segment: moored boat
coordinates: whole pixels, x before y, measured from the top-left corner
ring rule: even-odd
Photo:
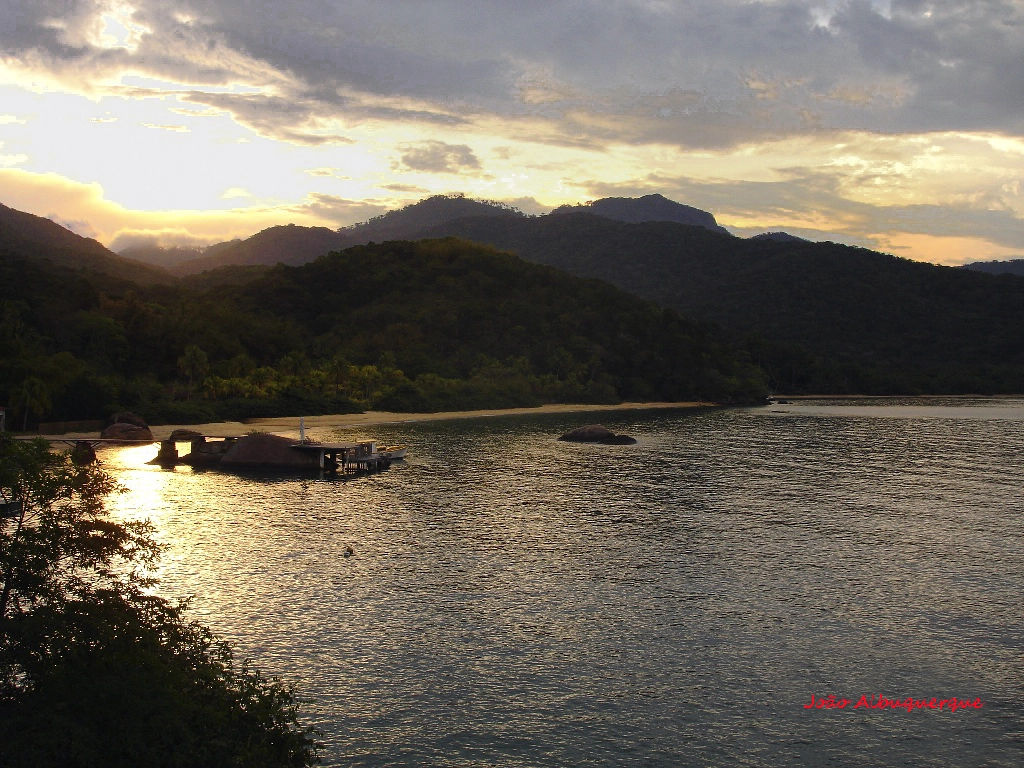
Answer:
[[[408,445],[399,445],[397,446],[389,446],[381,449],[380,454],[390,460],[404,459],[408,450]]]

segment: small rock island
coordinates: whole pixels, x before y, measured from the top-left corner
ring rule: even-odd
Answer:
[[[636,444],[636,439],[626,435],[617,435],[602,425],[595,424],[574,429],[558,438],[561,441],[596,443],[607,445],[629,445]]]

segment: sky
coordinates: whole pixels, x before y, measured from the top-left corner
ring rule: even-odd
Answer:
[[[344,227],[433,194],[453,193],[510,203],[531,214],[603,197],[657,193],[707,211],[737,236],[781,229],[807,238],[855,244],[918,260],[949,264],[1024,257],[1024,0],[391,0],[0,0],[0,203],[51,218],[116,250],[137,244],[201,245],[247,235],[279,223]]]

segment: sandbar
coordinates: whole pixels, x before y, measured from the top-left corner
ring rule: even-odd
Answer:
[[[320,433],[329,430],[369,428],[376,425],[518,415],[662,409],[713,407],[717,403],[688,401],[684,402],[633,402],[610,405],[578,404],[552,404],[533,407],[423,413],[403,413],[380,411],[370,411],[362,413],[313,416],[303,416],[306,429]],[[245,422],[220,422],[197,425],[163,425],[150,427],[156,441],[166,439],[176,428],[191,429],[209,436],[240,436],[255,430],[293,436],[298,436],[299,417],[278,417],[276,418],[252,419]],[[65,434],[64,439],[75,436]]]

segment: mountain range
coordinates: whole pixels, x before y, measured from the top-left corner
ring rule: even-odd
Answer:
[[[427,233],[435,233],[463,219],[485,218],[503,220],[523,220],[534,218],[504,204],[470,199],[460,195],[438,195],[358,224],[337,230],[320,227],[286,225],[270,227],[246,239],[220,243],[202,249],[158,248],[139,248],[122,251],[123,255],[145,260],[171,269],[178,275],[193,274],[230,265],[277,264],[299,265],[310,261],[325,253],[374,242],[417,239]],[[629,222],[668,221],[706,228],[724,235],[730,235],[710,213],[672,201],[660,195],[653,194],[638,198],[607,198],[583,205],[558,207],[547,216],[585,212],[613,220]]]
[[[732,236],[710,214],[653,194],[638,199],[610,198],[579,206],[564,206],[545,216],[528,216],[508,207],[457,197],[438,196],[339,231],[278,226],[178,268],[193,269],[237,263],[305,263],[327,248],[338,250],[373,241],[455,236],[515,253],[523,259],[555,267],[583,277],[598,278],[689,317],[723,327],[749,348],[750,355],[768,372],[773,386],[781,391],[890,393],[996,391],[1024,391],[1024,349],[1015,330],[1024,322],[1024,280],[998,280],[980,268],[958,269],[922,263],[831,242],[815,243],[778,231],[745,239]]]
[[[187,279],[197,289],[243,284],[260,276],[273,264],[303,265],[326,253],[372,242],[456,237],[517,254],[521,258],[588,278],[597,278],[698,321],[723,327],[766,372],[774,389],[790,392],[936,393],[940,392],[1024,392],[1024,343],[1017,331],[1024,322],[1024,280],[987,274],[974,264],[967,270],[937,266],[834,243],[813,243],[778,231],[746,239],[733,236],[718,226],[712,215],[654,194],[637,199],[611,198],[583,206],[565,206],[545,216],[530,216],[504,205],[454,196],[437,196],[341,230],[292,226],[271,227],[245,240],[216,244],[174,266],[176,274],[204,272]],[[90,258],[70,261],[49,256],[54,264],[124,276],[135,273],[137,282],[166,282],[172,279],[164,269],[118,258],[94,241],[86,241],[48,221],[20,214],[30,226],[0,230],[1,248],[32,251],[26,245],[37,232],[35,251],[69,252],[78,243]]]

